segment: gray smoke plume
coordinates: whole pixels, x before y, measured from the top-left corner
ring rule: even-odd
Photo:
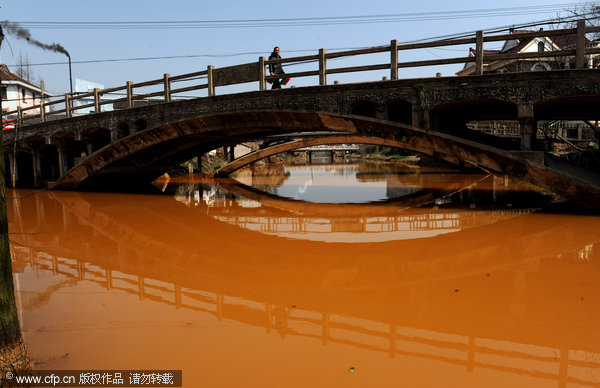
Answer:
[[[23,28],[17,23],[6,21],[1,21],[0,24],[5,32],[14,36],[25,40],[34,45],[43,49],[64,54],[70,58],[70,55],[64,47],[57,43],[50,44],[46,44],[32,38],[30,33],[27,29]]]

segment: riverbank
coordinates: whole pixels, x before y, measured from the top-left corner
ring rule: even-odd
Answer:
[[[21,338],[17,343],[0,349],[0,371],[5,372],[24,372],[31,371],[32,369],[31,361],[24,341]],[[5,377],[1,375],[0,382],[5,383],[1,379]]]

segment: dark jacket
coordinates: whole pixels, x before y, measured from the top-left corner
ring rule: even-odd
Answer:
[[[269,71],[270,73],[279,74],[284,74],[285,72],[283,71],[282,64],[280,63],[273,63],[269,64]],[[279,59],[281,59],[281,57],[273,52],[269,57],[268,60]]]

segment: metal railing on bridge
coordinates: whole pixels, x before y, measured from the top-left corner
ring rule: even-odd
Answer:
[[[45,102],[43,94],[40,104],[5,113],[9,124],[25,125],[25,121],[44,122],[54,119],[79,115],[78,111],[91,109],[92,113],[101,113],[103,105],[112,105],[117,109],[121,108],[125,109],[134,107],[138,101],[153,102],[171,102],[173,98],[189,92],[207,89],[209,97],[215,95],[216,87],[253,82],[259,82],[259,90],[265,90],[267,82],[282,77],[282,75],[269,75],[265,68],[270,64],[280,63],[293,64],[318,63],[318,69],[298,72],[286,73],[284,77],[297,78],[318,76],[318,85],[327,85],[327,76],[333,74],[362,72],[380,70],[390,70],[390,80],[398,80],[398,69],[417,67],[475,63],[475,75],[483,74],[484,61],[531,59],[551,59],[571,57],[575,59],[575,68],[581,69],[586,67],[586,56],[600,53],[600,47],[586,47],[586,33],[600,32],[600,27],[587,27],[584,21],[580,21],[576,28],[549,30],[492,35],[484,35],[483,31],[477,31],[474,37],[447,39],[418,43],[398,44],[398,40],[391,40],[390,45],[329,53],[324,49],[319,49],[318,54],[274,60],[266,60],[263,56],[256,62],[220,68],[209,65],[206,70],[174,76],[165,73],[162,78],[136,83],[129,81],[124,85],[75,95],[65,94],[64,98],[50,102]],[[564,36],[576,34],[577,42],[574,47],[552,51],[484,55],[483,43],[542,37]],[[466,45],[475,44],[475,56],[399,62],[399,52],[413,50]],[[328,60],[380,53],[389,53],[389,62],[378,64],[332,68],[328,67]],[[154,88],[150,92],[138,94],[133,92],[145,88]],[[124,96],[106,100],[106,96],[117,94]],[[188,86],[176,88],[176,83],[182,83]],[[73,102],[78,100],[81,104],[77,105]]]

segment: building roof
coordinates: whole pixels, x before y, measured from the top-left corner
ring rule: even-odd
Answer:
[[[500,53],[500,50],[485,50],[484,48],[483,52],[484,56],[484,64],[488,64],[492,62],[492,60],[486,59],[486,56],[495,55]],[[469,48],[469,56],[475,56],[476,54],[476,50],[472,48]]]
[[[517,36],[513,39],[506,40],[501,50],[484,50],[484,65],[492,66],[497,63],[501,63],[501,60],[493,60],[486,59],[486,56],[501,54],[511,54],[520,53],[530,45],[532,41],[539,39],[543,39],[559,50],[568,49],[575,47],[577,39],[576,34],[567,34],[548,37],[530,38],[520,38]],[[463,75],[474,71],[474,63],[466,63],[462,70],[461,70],[455,74]],[[532,30],[519,30],[511,29],[508,33],[513,34],[536,32]],[[472,48],[469,48],[469,56],[476,56],[476,50]],[[589,41],[586,37],[586,42],[590,42]]]
[[[549,37],[542,37],[557,46],[560,50],[570,47],[574,47],[576,44],[577,38],[576,34],[570,34],[566,35],[560,35]],[[517,44],[508,48],[504,50],[500,50],[499,53],[517,53],[524,49],[531,41],[538,38],[515,38]],[[533,32],[537,32],[530,30],[517,30],[511,29],[509,34],[515,34]]]
[[[41,88],[31,83],[11,72],[5,64],[0,64],[0,75],[2,83],[6,83],[6,81],[14,81],[10,83],[16,82],[35,90],[38,92],[41,92]],[[44,94],[51,97],[51,94],[45,91]]]

